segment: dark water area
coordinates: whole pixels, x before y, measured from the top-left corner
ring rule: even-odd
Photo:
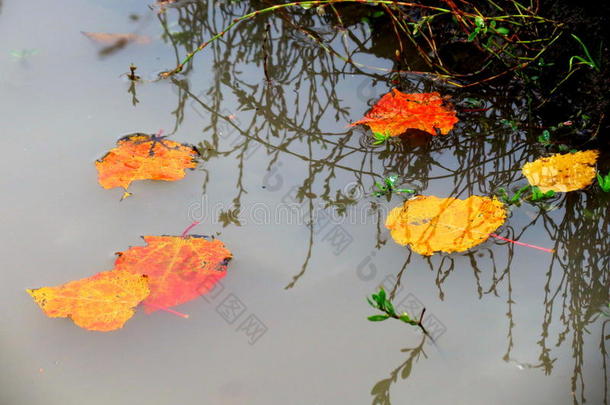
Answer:
[[[555,250],[553,254],[493,239],[464,252],[425,257],[395,243],[383,223],[389,210],[403,203],[403,197],[377,198],[371,195],[375,182],[396,173],[404,186],[423,194],[444,197],[493,196],[501,187],[514,190],[528,183],[519,168],[549,152],[537,139],[541,130],[528,113],[527,100],[500,88],[462,90],[429,76],[392,73],[394,62],[373,38],[376,29],[364,19],[341,31],[311,10],[293,9],[243,22],[197,55],[181,74],[159,81],[156,74],[173,67],[189,52],[250,9],[245,3],[182,2],[161,12],[140,1],[59,1],[52,3],[36,1],[4,1],[0,9],[0,108],[3,123],[2,202],[0,349],[3,362],[0,383],[0,404],[308,404],[585,404],[608,404],[608,309],[610,280],[608,207],[610,196],[596,186],[558,195],[544,202],[513,207],[498,235]],[[159,312],[149,315],[140,310],[121,330],[107,333],[89,332],[67,320],[46,318],[24,289],[59,284],[113,268],[114,253],[142,243],[141,235],[179,235],[192,221],[202,221],[194,231],[221,239],[234,254],[225,278],[214,292],[178,307],[189,319]],[[129,188],[133,195],[121,202],[121,189],[105,190],[98,185],[94,163],[124,135],[136,132],[155,133],[163,128],[172,140],[197,145],[203,162],[179,182],[138,181]],[[437,91],[450,96],[461,120],[447,136],[413,134],[383,145],[373,145],[369,129],[349,126],[393,87],[408,93]],[[426,307],[426,326],[434,340],[398,321],[370,322],[365,318],[375,313],[365,299],[381,287],[392,293],[397,309],[417,314]],[[81,32],[132,33],[151,40],[100,45]],[[142,80],[132,84],[125,74],[133,62]],[[349,61],[321,47],[317,38]],[[471,99],[481,100],[477,108],[467,108]],[[528,123],[514,129],[507,122]]]

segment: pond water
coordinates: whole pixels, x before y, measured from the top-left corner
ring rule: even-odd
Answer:
[[[425,257],[394,243],[383,225],[386,213],[404,199],[395,194],[390,201],[370,196],[375,182],[396,173],[405,185],[427,195],[448,196],[492,195],[501,187],[512,188],[526,184],[519,167],[545,154],[534,130],[514,131],[500,120],[527,120],[527,101],[510,97],[501,89],[477,93],[456,89],[426,77],[388,74],[394,63],[383,56],[388,44],[365,22],[352,22],[347,32],[332,27],[327,18],[305,9],[258,18],[240,25],[197,55],[182,76],[153,82],[158,72],[172,67],[188,52],[248,9],[245,4],[188,2],[159,13],[140,0],[34,2],[4,1],[0,7],[0,86],[5,155],[2,160],[2,259],[0,346],[3,362],[0,383],[0,404],[391,404],[515,404],[607,403],[608,319],[599,310],[607,304],[610,284],[607,199],[597,188],[562,194],[543,204],[515,206],[498,235],[557,250],[549,253],[491,239],[467,252]],[[113,268],[114,253],[142,243],[140,235],[176,235],[195,220],[202,221],[192,232],[218,236],[234,254],[227,275],[212,293],[178,307],[189,319],[158,311],[149,316],[140,310],[122,329],[109,333],[89,332],[67,320],[46,318],[24,289],[60,284]],[[122,190],[100,188],[94,164],[122,136],[135,132],[154,133],[162,128],[173,140],[199,145],[204,161],[178,182],[135,182],[129,189],[134,195],[121,201]],[[395,85],[407,92],[437,91],[451,95],[456,106],[468,98],[482,99],[487,110],[460,113],[460,121],[448,136],[414,135],[386,145],[372,146],[368,129],[349,126]],[[417,329],[396,321],[368,322],[367,317],[376,313],[364,300],[382,285],[391,292],[398,308],[416,314],[426,307],[425,324],[435,340],[426,339]],[[111,49],[84,36],[81,32],[135,33],[152,40]],[[132,88],[124,74],[132,62],[143,79]],[[357,66],[321,48],[315,34],[340,54],[349,54]]]

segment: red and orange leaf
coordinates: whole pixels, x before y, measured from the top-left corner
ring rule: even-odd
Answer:
[[[437,135],[437,130],[444,135],[448,133],[458,121],[455,111],[451,108],[444,105],[444,101],[438,92],[406,94],[394,89],[393,91],[384,95],[362,119],[351,125],[367,124],[373,132],[394,136],[400,135],[410,129],[416,129],[427,132],[433,135]]]
[[[88,330],[97,331],[109,331],[121,328],[134,314],[134,307],[147,297],[150,292],[146,276],[112,270],[99,273],[91,277],[69,282],[59,286],[26,290],[48,317],[70,317],[76,325]]]
[[[181,180],[185,175],[185,169],[196,167],[197,150],[192,146],[172,141],[157,136],[138,133],[121,138],[117,143],[117,147],[113,148],[101,159],[95,162],[98,173],[98,180],[101,186],[107,189],[118,187],[128,188],[132,181],[147,179],[170,181]]]
[[[169,308],[192,300],[212,290],[217,282],[225,276],[227,265],[233,254],[218,240],[208,240],[201,236],[191,235],[186,237],[176,236],[143,236],[146,246],[132,247],[126,251],[117,253],[118,257],[115,263],[115,269],[121,270],[135,274],[148,276],[151,293],[145,301],[146,306],[145,310],[149,313],[161,308]]]
[[[452,252],[460,252],[484,242],[499,227],[505,222],[506,212],[504,205],[496,199],[486,197],[472,196],[464,200],[455,198],[441,198],[433,196],[418,196],[405,202],[403,206],[397,207],[391,210],[386,219],[386,227],[391,230],[391,235],[395,242],[402,245],[410,245],[411,249],[418,253],[428,256],[437,251]]]

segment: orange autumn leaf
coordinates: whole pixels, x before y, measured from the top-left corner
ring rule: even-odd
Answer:
[[[145,301],[147,312],[152,312],[158,309],[176,306],[194,299],[213,289],[215,284],[226,275],[226,267],[233,254],[218,240],[206,240],[203,236],[191,235],[189,236],[143,236],[146,246],[132,247],[126,251],[117,253],[118,257],[115,263],[115,269],[121,270],[135,274],[148,276],[151,293]]]
[[[538,187],[543,192],[553,191],[558,192],[568,192],[584,188],[590,185],[593,181],[596,175],[595,164],[600,153],[596,150],[589,150],[574,153],[562,154],[557,154],[526,163],[522,168],[522,172],[530,184]]]
[[[113,148],[101,159],[95,162],[98,173],[98,183],[106,189],[118,187],[128,188],[132,181],[147,179],[170,181],[181,180],[185,175],[185,168],[196,168],[196,161],[197,151],[193,146],[179,143],[157,136],[138,133],[121,138],[117,143],[117,147]]]
[[[147,277],[113,270],[99,273],[91,277],[69,282],[59,286],[26,290],[48,317],[67,317],[72,319],[76,325],[88,330],[97,331],[110,331],[121,328],[134,314],[134,308],[150,294]]]
[[[362,119],[351,125],[367,124],[373,132],[394,136],[400,135],[409,129],[417,129],[435,135],[439,132],[444,135],[448,133],[458,121],[455,111],[449,107],[444,105],[443,99],[438,92],[406,94],[394,89],[393,91],[384,95]]]
[[[410,245],[411,249],[418,253],[428,256],[437,251],[441,251],[450,253],[464,251],[487,240],[490,234],[504,223],[506,216],[504,205],[500,201],[486,197],[472,196],[464,200],[455,198],[441,198],[433,196],[418,196],[405,202],[403,206],[397,207],[391,210],[386,219],[386,227],[391,230],[391,235],[395,242],[402,245]]]

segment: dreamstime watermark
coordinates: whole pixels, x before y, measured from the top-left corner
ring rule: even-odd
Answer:
[[[235,332],[243,334],[246,336],[250,345],[256,344],[267,332],[268,328],[261,318],[254,313],[249,311],[247,306],[235,293],[227,291],[224,285],[221,283],[218,275],[210,275],[203,280],[198,286],[196,290],[206,302],[214,305],[216,313],[229,325],[235,328]]]
[[[356,89],[356,95],[359,101],[370,104],[378,101],[384,94],[388,93],[389,89],[386,87],[385,83],[379,82],[379,86],[372,86],[370,77],[365,79],[361,81],[359,85]]]
[[[210,111],[202,105],[206,103],[211,105],[214,101],[210,95],[205,92],[201,92],[191,101],[190,106],[193,111],[202,118],[207,121],[212,121],[213,117],[217,117],[217,125],[215,126],[216,134],[219,138],[225,140],[232,149],[244,143],[245,139],[240,129],[242,122],[232,111],[225,107],[221,107],[215,112]],[[253,156],[263,145],[259,142],[255,142],[255,144],[251,145],[244,151],[243,159],[247,160]]]
[[[268,203],[264,202],[247,202],[236,207],[233,203],[216,202],[211,204],[207,195],[201,196],[200,200],[192,202],[188,207],[188,216],[190,220],[211,224],[220,223],[223,216],[229,216],[232,221],[244,225],[299,225],[312,226],[314,234],[318,234],[329,225],[353,225],[376,224],[379,211],[384,215],[388,213],[390,208],[383,206],[377,206],[374,210],[369,204],[358,204],[364,194],[360,193],[354,194],[354,190],[359,188],[351,184],[343,188],[351,194],[350,202],[342,203],[337,201],[330,204],[314,199],[305,198],[301,196],[301,189],[297,186],[293,186],[280,198],[279,202]],[[282,187],[275,187],[283,182],[283,178],[276,179],[273,189],[277,191]]]

